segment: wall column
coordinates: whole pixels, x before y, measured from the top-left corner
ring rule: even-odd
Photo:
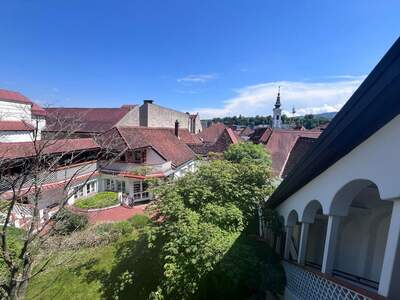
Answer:
[[[393,206],[389,228],[384,257],[380,278],[378,293],[383,296],[395,299],[400,295],[400,288],[399,284],[400,280],[400,244],[399,240],[400,236],[400,199],[396,199],[398,200],[393,201]]]
[[[340,217],[336,216],[332,216],[330,215],[328,219],[327,229],[325,242],[323,259],[321,272],[324,273],[331,274],[333,269],[335,254],[336,243],[340,221]]]
[[[284,252],[284,258],[285,260],[289,260],[289,256],[291,240],[293,231],[293,226],[286,226],[286,236]]]
[[[308,237],[309,227],[310,224],[305,222],[302,222],[301,225],[301,230],[299,247],[298,261],[297,259],[298,264],[303,265],[305,264],[306,253]]]

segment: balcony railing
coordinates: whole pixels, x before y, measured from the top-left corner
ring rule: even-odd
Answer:
[[[109,164],[105,162],[99,162],[101,170],[108,172],[113,172],[117,173],[123,172],[130,173],[130,172],[134,173],[136,171],[134,170],[139,170],[142,168],[148,168],[148,173],[150,174],[161,173],[167,173],[171,171],[172,171],[172,166],[170,161],[160,164],[140,164],[120,162],[114,162]]]
[[[309,300],[313,299],[317,300],[322,299],[361,300],[382,299],[381,297],[375,294],[377,296],[372,296],[373,293],[367,291],[360,293],[364,290],[354,286],[354,289],[347,286],[347,284],[340,284],[335,280],[331,280],[314,272],[306,270],[303,268],[287,261],[283,261],[282,264],[285,270],[287,281],[287,290],[299,300]]]

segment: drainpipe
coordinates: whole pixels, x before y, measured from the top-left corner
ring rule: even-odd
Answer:
[[[179,138],[179,123],[177,119],[175,122],[175,136]]]

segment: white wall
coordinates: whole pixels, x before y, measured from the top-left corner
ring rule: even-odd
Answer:
[[[31,131],[0,131],[0,142],[4,143],[15,142],[28,142],[33,140],[33,135]]]
[[[381,199],[392,199],[400,196],[400,186],[398,178],[398,171],[400,168],[400,161],[399,157],[400,149],[400,141],[399,137],[400,127],[400,116],[399,115],[352,151],[287,199],[281,204],[277,208],[279,212],[286,220],[291,210],[296,210],[301,221],[306,204],[315,199],[321,203],[324,214],[328,214],[331,210],[331,203],[337,192],[348,183],[357,179],[368,179],[377,185]]]
[[[158,164],[162,164],[167,161],[161,157],[157,152],[150,148],[151,149],[147,149],[146,165],[147,164],[154,165]]]
[[[17,103],[0,100],[0,120],[16,121],[19,120],[27,120],[27,121],[31,120],[31,105],[27,104]]]

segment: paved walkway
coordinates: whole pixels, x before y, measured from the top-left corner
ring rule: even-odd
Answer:
[[[141,204],[143,205],[138,205],[132,208],[126,208],[121,206],[105,210],[93,212],[89,212],[88,214],[89,220],[91,223],[98,223],[112,221],[119,221],[126,220],[135,215],[140,214],[144,214],[144,211],[148,204]]]

